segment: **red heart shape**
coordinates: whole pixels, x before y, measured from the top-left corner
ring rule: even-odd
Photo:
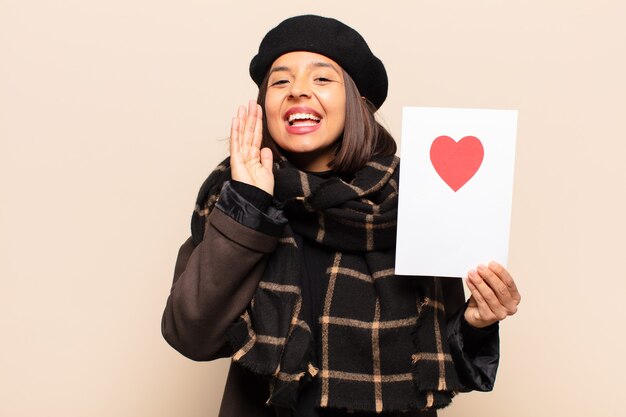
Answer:
[[[457,142],[448,136],[439,136],[433,142],[430,149],[430,158],[434,168],[439,175],[455,192],[470,180],[478,170],[482,163],[484,155],[484,150],[481,141],[477,138],[473,136],[466,136]]]

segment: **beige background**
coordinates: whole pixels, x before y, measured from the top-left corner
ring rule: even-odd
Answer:
[[[228,360],[197,364],[175,353],[160,336],[160,317],[169,289],[177,248],[187,236],[196,191],[208,172],[227,154],[228,123],[237,105],[254,96],[257,89],[247,76],[247,66],[263,34],[285,17],[310,12],[336,17],[358,29],[389,68],[390,95],[380,114],[399,140],[401,105],[519,109],[520,113],[509,266],[524,293],[521,311],[502,325],[502,363],[494,393],[462,395],[442,416],[623,416],[620,403],[625,367],[623,305],[626,294],[624,260],[624,184],[626,68],[626,0],[402,1],[373,2],[355,1],[232,2],[141,0],[0,0],[0,416],[106,417],[216,416]]]

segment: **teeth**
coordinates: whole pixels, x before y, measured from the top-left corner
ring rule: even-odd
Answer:
[[[295,120],[304,120],[308,119],[316,121],[320,121],[322,119],[312,114],[300,113],[294,113],[290,115],[289,114],[288,122],[292,122]]]

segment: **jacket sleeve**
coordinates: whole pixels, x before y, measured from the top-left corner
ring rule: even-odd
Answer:
[[[450,350],[460,382],[462,386],[461,391],[466,392],[474,390],[481,391],[491,391],[494,385],[499,361],[499,327],[497,323],[482,329],[475,328],[467,323],[464,318],[465,304],[462,280],[456,278],[442,279],[447,316],[446,330]]]
[[[231,355],[232,349],[225,335],[227,329],[247,307],[255,291],[264,271],[267,255],[274,250],[286,221],[281,212],[270,206],[265,214],[237,193],[227,181],[220,194],[220,198],[208,217],[202,242],[194,247],[190,237],[180,248],[175,268],[173,283],[162,318],[162,335],[171,346],[185,356],[194,360],[210,360]]]

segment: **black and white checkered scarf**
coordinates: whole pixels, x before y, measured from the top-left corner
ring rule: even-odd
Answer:
[[[257,374],[266,376],[271,380],[269,404],[285,407],[294,407],[299,385],[313,378],[319,378],[318,406],[373,412],[396,411],[445,407],[460,387],[445,335],[445,313],[439,281],[433,278],[397,277],[394,273],[398,186],[398,157],[373,158],[348,184],[337,177],[323,178],[300,171],[284,160],[275,167],[275,198],[289,220],[276,250],[270,256],[264,275],[250,304],[229,332],[235,348],[233,360]],[[332,264],[326,269],[328,284],[319,321],[321,353],[316,364],[313,360],[314,343],[310,329],[303,319],[300,279],[303,273],[303,263],[293,233],[325,246],[334,252]],[[202,187],[192,222],[193,237],[197,245],[202,239],[206,217],[218,198],[222,183],[228,176],[228,159],[209,178]]]

